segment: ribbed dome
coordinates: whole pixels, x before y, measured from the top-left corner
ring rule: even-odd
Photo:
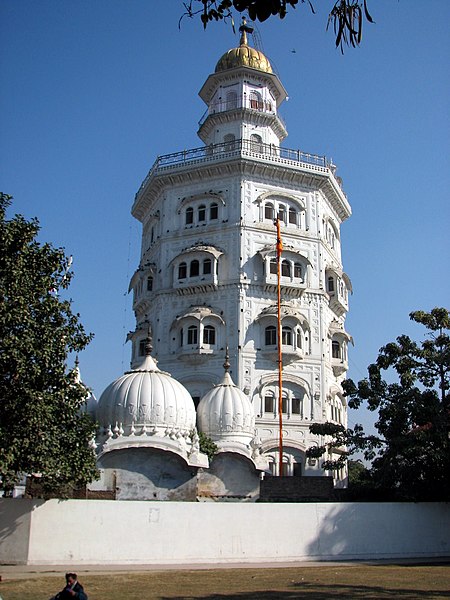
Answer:
[[[231,440],[249,444],[254,435],[255,425],[255,418],[252,404],[245,394],[234,384],[228,372],[226,372],[223,381],[207,393],[201,400],[197,409],[197,419],[198,429],[216,441]]]
[[[147,355],[139,367],[123,375],[108,386],[101,396],[98,404],[97,419],[101,426],[107,428],[118,424],[125,429],[124,434],[128,434],[126,427],[135,427],[144,426],[161,428],[163,427],[187,433],[192,431],[195,426],[195,407],[191,396],[184,386],[168,374],[159,370],[151,356]]]
[[[266,73],[273,73],[270,63],[266,56],[261,52],[252,47],[248,46],[247,40],[246,29],[251,30],[244,25],[240,28],[241,34],[240,46],[229,50],[220,58],[216,66],[215,73],[239,67],[248,67],[262,71]]]
[[[244,66],[259,70],[268,73],[273,73],[271,65],[266,56],[261,52],[247,45],[242,45],[239,47],[228,50],[218,61],[215,70],[216,73],[235,68]]]

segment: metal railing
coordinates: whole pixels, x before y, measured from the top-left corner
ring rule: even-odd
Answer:
[[[256,158],[261,158],[273,162],[295,165],[300,163],[313,166],[318,171],[327,170],[331,165],[325,156],[308,153],[299,150],[285,148],[248,139],[238,139],[222,143],[185,150],[174,153],[158,156],[138,191],[136,196],[143,190],[150,178],[160,170],[164,170],[173,167],[182,167],[190,164],[227,159],[240,156]]]
[[[231,99],[233,100],[219,100],[210,105],[200,119],[198,123],[199,127],[201,127],[207,118],[212,115],[240,109],[247,109],[269,114],[276,115],[283,125],[285,127],[284,119],[276,112],[276,106],[275,102],[245,96],[241,96]]]

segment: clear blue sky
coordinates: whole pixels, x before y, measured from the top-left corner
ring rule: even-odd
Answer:
[[[184,9],[180,0],[0,0],[0,137],[0,189],[15,196],[14,211],[39,218],[42,226],[41,239],[66,248],[74,257],[75,278],[69,292],[87,330],[96,334],[93,342],[80,358],[83,378],[98,398],[105,386],[129,367],[130,346],[124,344],[126,333],[135,327],[127,284],[139,261],[140,226],[129,214],[134,195],[157,155],[202,145],[196,134],[198,121],[205,108],[197,93],[223,52],[239,43],[229,26],[213,22],[205,33],[198,21],[184,20],[180,32],[177,23]],[[271,19],[258,27],[265,51],[290,95],[282,110],[289,134],[283,145],[334,158],[354,213],[342,228],[344,266],[355,288],[346,325],[356,344],[350,355],[350,377],[361,379],[381,346],[403,332],[421,336],[421,330],[409,322],[409,311],[449,305],[449,213],[450,163],[449,158],[450,2],[446,0],[368,0],[376,25],[366,24],[361,48],[346,50],[344,57],[334,47],[333,33],[325,31],[326,15],[333,0],[313,0],[318,14],[312,15],[307,5],[300,5],[283,21]],[[350,423],[366,419],[364,415],[349,414]]]

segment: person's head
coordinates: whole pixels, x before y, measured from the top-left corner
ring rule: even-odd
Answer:
[[[75,583],[77,579],[77,577],[76,573],[66,573],[65,577],[68,585],[73,585],[73,583]]]

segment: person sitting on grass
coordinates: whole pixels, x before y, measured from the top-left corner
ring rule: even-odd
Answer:
[[[76,573],[66,573],[65,577],[66,579],[66,584],[65,588],[49,600],[89,600],[84,590],[82,585],[77,581],[77,577]]]

